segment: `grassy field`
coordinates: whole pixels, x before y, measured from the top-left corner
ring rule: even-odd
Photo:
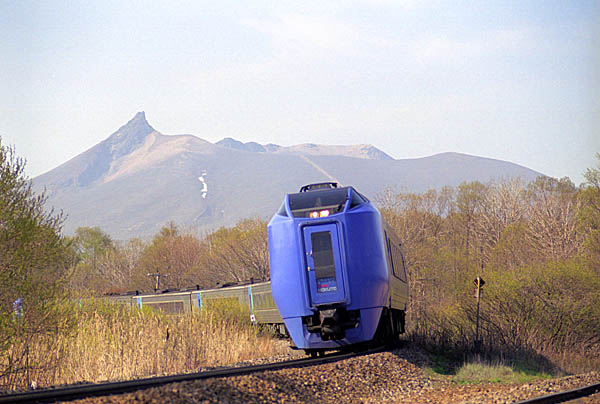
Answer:
[[[554,376],[544,372],[530,369],[526,369],[519,366],[511,366],[501,363],[470,362],[462,365],[457,371],[453,378],[454,381],[461,384],[480,383],[488,382],[497,383],[527,383],[536,380],[550,378]]]
[[[52,338],[33,338],[12,347],[7,358],[1,358],[0,361],[14,361],[25,356],[28,369],[16,369],[12,373],[0,375],[0,386],[6,389],[22,388],[34,381],[39,387],[64,384],[138,378],[154,375],[162,375],[197,371],[201,368],[226,365],[246,360],[276,355],[287,351],[286,344],[252,326],[248,320],[248,313],[233,307],[218,307],[187,315],[167,315],[147,309],[139,310],[99,301],[85,303],[75,309],[76,322],[71,333]]]
[[[430,358],[433,364],[424,369],[426,375],[435,380],[450,380],[455,383],[460,384],[469,384],[490,383],[513,384],[528,383],[537,380],[563,376],[565,375],[562,371],[549,372],[535,365],[496,360],[486,360],[475,357],[465,360],[459,360],[455,357],[430,354]]]

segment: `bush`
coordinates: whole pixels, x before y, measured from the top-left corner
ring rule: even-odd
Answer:
[[[600,277],[588,268],[584,260],[574,258],[570,260],[533,265],[508,272],[500,270],[489,271],[489,280],[482,308],[482,326],[485,330],[485,337],[489,346],[512,350],[523,349],[546,354],[554,358],[558,354],[576,351],[583,352],[600,364],[600,294]]]
[[[39,364],[31,359],[31,346],[34,340],[41,339],[52,341],[53,337],[69,330],[72,325],[66,305],[62,304],[66,296],[61,291],[61,278],[72,259],[70,249],[60,233],[62,218],[61,214],[47,213],[44,209],[45,196],[33,194],[30,183],[24,174],[25,162],[16,156],[13,149],[3,146],[0,138],[0,377],[9,380],[27,379],[30,372],[38,368]]]

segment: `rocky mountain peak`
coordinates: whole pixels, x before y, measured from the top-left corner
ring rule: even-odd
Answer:
[[[131,119],[124,125],[120,127],[117,131],[112,134],[109,138],[119,138],[144,137],[148,134],[153,132],[156,130],[150,126],[146,119],[145,112],[139,112]]]
[[[106,141],[112,155],[113,159],[123,156],[130,153],[142,144],[147,136],[156,131],[146,120],[145,112],[142,111],[137,113],[134,117],[110,136]]]

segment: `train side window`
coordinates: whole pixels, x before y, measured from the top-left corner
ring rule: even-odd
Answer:
[[[405,259],[404,255],[401,253],[402,262],[402,266],[403,278],[402,278],[406,283],[407,281],[406,270]]]
[[[391,242],[387,235],[387,233],[388,232],[384,231],[385,235],[386,247],[386,254],[388,261],[389,265],[391,266],[392,270],[391,272],[394,273],[394,269],[393,256],[391,246]]]
[[[405,268],[404,257],[399,246],[392,243],[393,248],[392,249],[393,260],[398,264],[392,268],[394,268],[394,276],[406,283],[407,282]]]

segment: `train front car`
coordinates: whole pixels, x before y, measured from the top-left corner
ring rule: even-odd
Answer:
[[[391,288],[388,238],[379,211],[352,187],[338,187],[334,182],[304,186],[299,193],[287,195],[280,209],[270,222],[268,227],[272,289],[273,297],[293,341],[296,346],[309,352],[337,349],[373,339],[383,312],[390,313],[392,300],[401,304],[402,316],[396,316],[396,320],[402,321],[408,293],[405,282],[400,297],[391,298],[397,288]],[[393,321],[386,321],[385,328],[389,322],[392,329]]]

